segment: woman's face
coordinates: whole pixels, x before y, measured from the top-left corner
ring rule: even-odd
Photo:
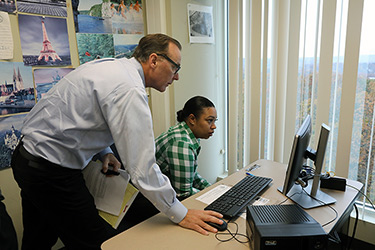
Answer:
[[[191,114],[188,119],[189,119],[188,123],[189,121],[190,126],[189,126],[196,138],[200,138],[207,139],[212,136],[216,127],[215,123],[217,119],[217,113],[215,108],[213,107],[206,107],[208,108],[203,108],[202,112],[198,118]]]

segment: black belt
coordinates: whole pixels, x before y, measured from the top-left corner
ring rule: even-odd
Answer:
[[[63,168],[62,166],[55,164],[41,157],[37,157],[31,154],[24,148],[22,140],[21,139],[19,147],[19,151],[23,158],[27,159],[29,162],[28,166],[43,170],[50,169],[50,167],[59,168]]]

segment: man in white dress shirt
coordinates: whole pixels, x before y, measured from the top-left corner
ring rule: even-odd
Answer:
[[[22,249],[51,249],[59,236],[67,249],[100,249],[100,244],[117,233],[98,214],[92,197],[86,188],[82,175],[82,171],[94,155],[100,153],[103,163],[102,169],[106,173],[110,165],[116,172],[121,164],[114,156],[109,146],[115,143],[120,158],[124,160],[126,169],[130,175],[133,183],[140,191],[150,201],[173,222],[183,227],[192,229],[204,235],[218,231],[204,222],[220,223],[221,214],[214,212],[188,209],[178,201],[167,177],[162,174],[155,160],[152,120],[145,88],[150,87],[162,92],[175,80],[179,79],[178,71],[181,63],[181,44],[176,40],[164,34],[153,34],[142,37],[131,59],[118,59],[108,58],[85,63],[67,75],[40,100],[26,117],[22,130],[23,137],[12,157],[12,165],[14,176],[21,190],[24,231]]]

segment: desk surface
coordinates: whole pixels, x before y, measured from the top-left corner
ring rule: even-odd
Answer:
[[[191,230],[183,228],[174,224],[164,215],[161,213],[110,239],[103,243],[102,249],[106,250],[115,249],[180,249],[178,250],[189,249],[249,249],[249,243],[240,243],[233,239],[227,242],[220,242],[215,238],[215,234],[211,233],[208,237]],[[279,204],[287,198],[276,189],[283,185],[286,169],[286,165],[266,160],[259,160],[250,165],[257,164],[261,166],[250,173],[261,176],[270,177],[274,180],[271,185],[261,196],[270,200],[266,205],[275,204]],[[335,221],[322,228],[328,233],[334,230],[343,214],[348,214],[351,210],[351,206],[358,195],[358,191],[352,188],[347,187],[345,192],[325,189],[322,190],[333,197],[338,201],[331,206],[338,212],[338,217]],[[195,199],[220,184],[231,186],[241,180],[245,175],[246,167],[238,172],[220,181],[200,192],[190,197],[182,202],[188,209],[204,209],[207,205]],[[306,210],[313,218],[323,225],[335,218],[335,212],[327,206]],[[238,232],[246,235],[246,220],[239,216],[235,221],[239,227]],[[354,186],[358,189],[362,189],[362,184],[356,181],[347,180],[347,184]],[[229,222],[228,227],[231,232],[235,232],[236,228],[235,224]],[[245,237],[240,237],[240,241],[245,241]],[[292,203],[289,199],[285,204]]]

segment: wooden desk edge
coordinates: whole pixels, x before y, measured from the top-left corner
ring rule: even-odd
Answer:
[[[214,235],[213,234],[201,241],[198,233],[194,231],[184,229],[174,224],[163,214],[159,214],[136,226],[113,237],[102,244],[102,249],[119,249],[119,243],[125,247],[137,246],[137,243],[130,241],[131,244],[127,245],[132,235],[135,236],[135,233],[142,229],[142,234],[145,235],[149,233],[155,232],[157,225],[165,225],[161,229],[167,233],[172,232],[180,232],[179,237],[180,238],[182,232],[185,238],[194,241],[193,239],[198,239],[198,241],[204,243],[204,248],[210,249],[210,246],[215,249],[224,249],[228,248],[228,245],[221,245],[213,241]],[[248,166],[256,164],[260,165],[261,167],[250,172],[256,175],[263,172],[265,177],[270,177],[274,179],[273,184],[276,189],[270,188],[268,189],[265,194],[272,194],[271,198],[276,197],[274,204],[276,204],[287,198],[277,191],[277,187],[283,185],[283,181],[285,174],[286,164],[265,160],[258,160]],[[241,170],[229,176],[198,193],[190,197],[182,202],[185,206],[191,209],[203,209],[207,205],[195,199],[196,198],[221,184],[228,185],[232,185],[242,179],[246,171],[250,167],[246,167]],[[359,194],[357,190],[352,194],[354,195],[349,197],[350,203],[342,214],[344,215],[352,206]],[[169,239],[174,237],[169,235],[170,238],[161,239],[159,232],[157,242],[164,242],[161,247],[165,247],[164,239],[172,244],[176,243],[175,239]],[[246,233],[246,222],[243,218],[239,217],[239,221],[241,233]],[[233,249],[249,249],[249,244],[237,245],[234,243],[229,246]],[[363,188],[363,184],[357,181],[347,180],[349,184],[359,189]],[[339,221],[340,217],[334,222],[334,225],[327,228],[325,232],[331,232],[336,228],[335,224]],[[328,194],[341,195],[343,194],[335,191],[324,189]],[[141,238],[137,237],[134,241],[142,240]],[[180,250],[186,248],[178,246]],[[142,245],[141,250],[147,247]],[[311,211],[305,210],[311,215]],[[152,234],[149,240],[152,241]],[[318,215],[312,213],[315,217]],[[288,201],[285,203],[293,203]]]

